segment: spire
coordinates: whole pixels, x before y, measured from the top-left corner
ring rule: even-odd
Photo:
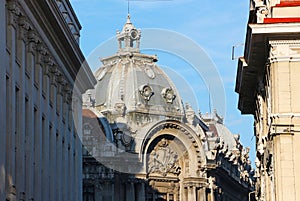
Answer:
[[[130,20],[130,14],[128,12],[126,24],[132,24]]]
[[[141,34],[140,30],[137,30],[131,22],[130,18],[130,14],[127,15],[127,20],[122,30],[122,32],[117,31],[117,38],[119,46],[119,52],[139,52],[139,49]]]

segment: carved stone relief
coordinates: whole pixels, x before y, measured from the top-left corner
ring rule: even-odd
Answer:
[[[149,157],[148,166],[149,173],[157,173],[162,175],[165,176],[168,174],[173,174],[177,175],[181,173],[181,169],[178,164],[178,156],[169,146],[169,141],[166,139],[162,139],[151,152]]]
[[[162,97],[164,98],[167,103],[171,103],[171,105],[176,97],[176,95],[174,93],[173,89],[169,87],[165,88],[164,88],[161,93]]]
[[[120,114],[124,115],[126,110],[126,105],[123,103],[116,103],[114,107],[115,111]]]
[[[140,94],[143,99],[149,101],[152,96],[154,93],[152,88],[148,85],[143,85],[138,88],[140,89],[138,89]]]
[[[147,66],[147,68],[146,66],[144,70],[146,74],[149,78],[154,79],[155,78],[155,74],[153,70],[152,70],[150,66]]]
[[[275,59],[281,58],[285,58],[290,59],[294,57],[300,57],[300,41],[298,40],[287,40],[285,41],[271,41],[270,44],[271,45],[270,52],[270,57],[271,61]]]

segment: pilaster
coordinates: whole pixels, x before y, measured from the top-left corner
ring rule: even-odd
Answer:
[[[8,10],[7,11],[8,20],[7,25],[7,49],[9,52],[9,66],[7,69],[9,76],[9,80],[7,83],[8,96],[11,96],[7,100],[8,105],[6,105],[6,123],[7,127],[6,136],[6,165],[5,169],[7,170],[6,185],[6,195],[8,199],[12,200],[16,200],[17,193],[16,188],[16,152],[16,132],[17,134],[16,125],[16,86],[15,84],[16,80],[16,76],[15,74],[19,67],[17,66],[16,57],[17,49],[16,51],[17,39],[17,33],[18,23],[17,21],[21,13],[20,9],[18,5],[15,1],[9,1],[7,5]]]
[[[0,65],[0,94],[2,94],[2,100],[6,102],[6,67],[5,65],[7,64],[6,59],[6,20],[1,20],[0,23],[0,61],[2,61]],[[6,125],[5,121],[0,121],[0,200],[5,200],[5,193],[6,189],[5,188],[6,184],[5,183],[6,173],[5,169],[6,163],[6,151],[7,153],[6,146]],[[0,1],[0,19],[5,19],[6,16],[5,1]],[[3,120],[7,117],[5,117],[6,113],[6,109],[5,104],[1,104],[0,107],[0,119]]]
[[[133,181],[129,181],[129,182],[126,187],[126,201],[135,201],[135,190]]]
[[[300,180],[296,177],[300,175],[296,171],[300,169],[300,158],[296,156],[297,149],[300,145],[299,140],[298,129],[300,113],[299,98],[300,97],[299,93],[300,83],[299,79],[300,73],[300,40],[281,40],[279,41],[270,41],[271,48],[269,58],[270,62],[271,106],[269,117],[271,120],[270,131],[271,139],[273,143],[275,189],[275,199],[279,201],[288,200],[296,200],[300,198],[300,190],[298,190],[300,186]]]

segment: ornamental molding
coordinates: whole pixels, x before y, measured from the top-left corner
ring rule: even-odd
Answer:
[[[43,74],[50,77],[50,83],[55,86],[59,86],[59,88],[64,88],[65,84],[70,84],[67,78],[63,72],[64,72],[63,68],[58,66],[54,58],[50,53],[48,48],[42,39],[41,35],[38,32],[33,25],[31,20],[22,9],[21,5],[20,5],[19,1],[15,0],[7,0],[7,10],[8,16],[7,23],[15,28],[19,34],[20,39],[23,39],[26,43],[27,49],[26,51],[31,53],[35,55],[37,59],[36,60],[36,64],[40,64],[43,69]],[[70,95],[68,92],[68,100]]]
[[[154,79],[155,78],[155,74],[151,67],[150,66],[146,66],[144,70],[144,71],[149,78]]]
[[[161,94],[163,98],[164,98],[166,102],[172,104],[176,97],[176,96],[173,89],[169,87],[162,89]]]
[[[141,86],[140,86],[138,90],[139,90],[139,93],[143,99],[149,101],[150,99],[154,94],[152,87],[148,85],[143,85]]]
[[[16,15],[17,16],[23,15],[22,14],[21,8],[18,2],[16,1],[18,0],[8,0],[7,3],[7,7],[8,11],[12,12],[11,13]]]
[[[295,45],[300,47],[300,40],[273,40],[268,43],[271,45]]]
[[[280,0],[251,0],[250,3],[250,10],[255,10],[257,19],[257,23],[263,23],[265,18],[270,17],[271,17],[272,13],[272,7],[280,3]]]
[[[185,127],[182,125],[178,124],[178,122],[171,120],[166,120],[162,122],[153,127],[146,136],[145,138],[144,147],[149,143],[150,143],[150,139],[157,133],[165,131],[163,130],[175,129],[181,132],[183,136],[187,136],[191,141],[191,146],[194,147],[195,150],[197,154],[197,160],[196,158],[197,164],[197,166],[199,174],[203,174],[203,163],[205,163],[205,159],[202,157],[206,157],[201,154],[203,153],[202,146],[200,146],[194,138],[195,138],[192,134],[193,130],[189,130]],[[145,153],[146,149],[141,152]],[[178,133],[177,131],[177,135],[182,135]]]
[[[26,31],[32,30],[33,29],[31,24],[27,18],[23,16],[22,16],[18,18],[18,25]]]
[[[270,46],[270,62],[281,61],[287,61],[300,59],[300,40],[279,40],[277,41],[271,41],[269,42]]]

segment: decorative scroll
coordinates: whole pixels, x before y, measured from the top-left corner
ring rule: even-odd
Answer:
[[[148,85],[143,85],[139,87],[139,92],[143,99],[149,101],[152,96],[154,93],[152,88]]]

